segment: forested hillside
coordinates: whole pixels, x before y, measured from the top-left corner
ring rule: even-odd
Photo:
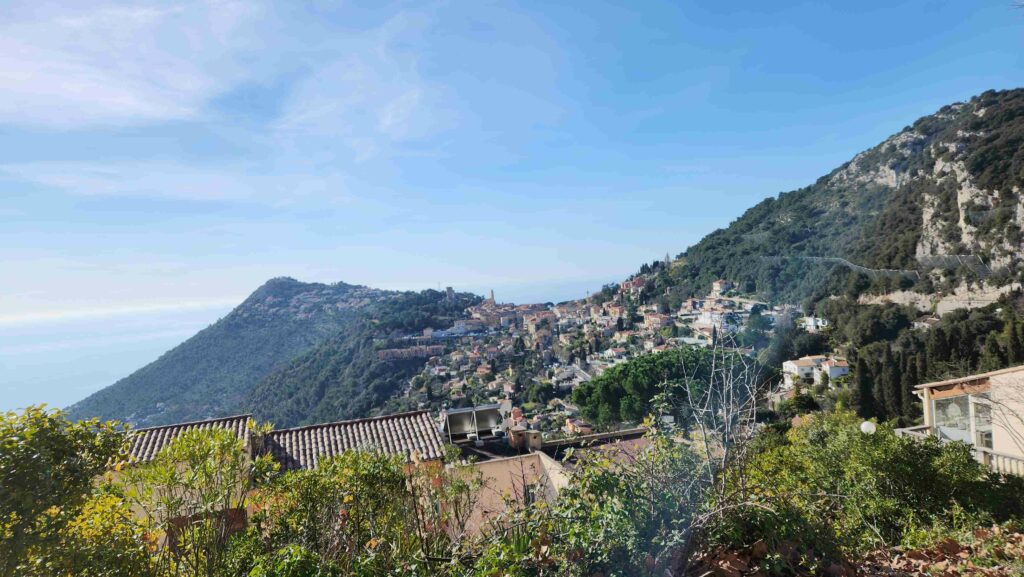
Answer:
[[[379,302],[356,323],[270,375],[253,390],[247,403],[259,420],[269,421],[280,427],[325,422],[370,416],[405,385],[410,378],[422,370],[425,360],[381,361],[377,353],[382,348],[409,346],[408,342],[394,341],[388,337],[420,331],[426,327],[445,328],[462,315],[465,308],[479,301],[479,297],[466,293],[457,293],[454,301],[447,301],[442,293],[429,290],[421,292],[399,293]]]
[[[415,330],[443,323],[474,300],[475,296],[461,294],[441,315],[436,308],[445,296],[433,290],[420,293],[392,292],[341,283],[332,284],[304,283],[285,277],[268,281],[225,317],[127,377],[68,408],[70,417],[78,419],[92,417],[130,421],[142,427],[254,411],[265,413],[265,407],[301,406],[308,397],[303,384],[282,385],[278,376],[268,386],[258,386],[270,373],[294,371],[291,363],[323,358],[317,347],[328,341],[341,348],[372,346],[372,336],[388,336],[392,331]],[[376,385],[382,379],[389,383],[398,378],[387,369],[366,361],[367,355],[357,355],[342,382],[321,382],[316,397],[344,387],[346,395],[363,384],[374,391],[392,390],[389,386]],[[364,412],[379,401],[377,397],[342,396],[347,404],[350,400]],[[281,412],[270,414],[281,424],[291,424],[303,419],[293,413],[284,419]],[[298,394],[294,401],[282,395]]]
[[[1022,275],[1021,230],[1024,220],[1020,190],[1024,180],[1024,90],[989,91],[964,103],[951,104],[907,127],[879,145],[860,154],[810,186],[767,199],[753,207],[726,228],[715,231],[684,252],[672,267],[644,265],[651,271],[648,292],[676,302],[691,295],[707,293],[714,278],[725,278],[738,282],[740,289],[776,301],[798,302],[832,284],[829,292],[887,291],[897,287],[927,292],[946,291],[966,280],[1003,284]]]

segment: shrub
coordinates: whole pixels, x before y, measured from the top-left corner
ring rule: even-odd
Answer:
[[[0,576],[21,575],[27,571],[22,565],[32,556],[44,554],[58,541],[64,528],[78,513],[91,494],[93,480],[104,472],[109,463],[123,454],[125,441],[122,427],[114,423],[102,423],[96,420],[69,422],[60,411],[48,411],[42,406],[32,406],[20,413],[10,412],[0,414]]]
[[[880,425],[873,436],[859,432],[860,419],[850,412],[816,414],[784,435],[766,433],[748,465],[734,475],[735,490],[745,493],[751,506],[740,508],[710,538],[732,546],[745,546],[762,537],[777,544],[784,542],[796,543],[800,549],[824,552],[833,558],[858,556],[878,546],[899,544],[934,527],[986,523],[1021,514],[1024,502],[1020,479],[1005,479],[988,473],[973,457],[967,445],[960,443],[941,444],[934,438],[921,441],[897,436],[888,425]]]

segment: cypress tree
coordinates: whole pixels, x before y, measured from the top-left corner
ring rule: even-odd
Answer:
[[[867,419],[875,416],[874,408],[875,404],[872,387],[872,380],[868,366],[863,356],[859,356],[856,363],[855,372],[856,385],[855,398],[855,402],[858,414]]]
[[[887,342],[883,354],[881,371],[883,387],[883,393],[884,413],[888,419],[899,415],[902,401],[900,391],[901,383],[900,376],[900,372],[898,360],[894,359],[891,347]]]
[[[873,416],[884,419],[884,407],[885,387],[883,367],[881,362],[873,363],[870,366],[870,372],[872,380],[872,393],[871,397],[873,401]]]
[[[917,375],[920,382],[923,383],[929,381],[929,369],[927,355],[923,352],[917,353]]]
[[[984,372],[995,370],[1006,366],[1006,359],[1002,348],[998,342],[998,334],[994,331],[987,335],[979,363],[978,370]]]
[[[1007,359],[1010,365],[1017,365],[1024,361],[1024,348],[1021,341],[1021,333],[1015,312],[1010,308],[1005,329],[1005,335],[1007,355]]]
[[[966,340],[962,327],[959,325],[953,325],[947,334],[948,340],[949,361],[953,364],[957,364],[964,359],[963,353],[963,346]]]
[[[929,368],[934,370],[943,363],[947,363],[950,359],[950,354],[948,340],[945,329],[940,326],[936,326],[929,331],[926,346]]]
[[[901,387],[901,415],[907,425],[917,413],[917,397],[914,393],[914,388],[919,382],[917,371],[917,364],[914,358],[907,358],[903,371]]]

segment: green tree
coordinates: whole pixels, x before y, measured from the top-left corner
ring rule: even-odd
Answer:
[[[790,430],[784,437],[770,436],[752,456],[749,468],[736,476],[737,482],[754,488],[755,505],[730,517],[720,530],[722,535],[738,543],[749,543],[761,538],[799,541],[803,548],[832,552],[833,558],[854,557],[883,545],[907,543],[932,531],[959,523],[988,523],[1017,516],[1024,512],[1024,496],[1019,479],[993,476],[972,456],[969,446],[962,443],[941,443],[933,437],[923,441],[897,436],[891,427],[881,424],[875,434],[865,435],[859,429],[862,418],[848,412],[817,413],[807,422]]]
[[[281,476],[257,492],[253,502],[261,512],[258,519],[259,527],[249,538],[257,541],[251,567],[239,567],[253,577],[325,575],[363,576],[390,575],[435,575],[444,573],[433,563],[454,557],[454,548],[465,532],[481,481],[479,474],[467,467],[455,464],[456,454],[448,455],[449,466],[434,467],[429,464],[408,466],[403,456],[364,451],[348,451],[337,457],[320,462],[316,469],[291,472]]]
[[[900,415],[902,402],[900,371],[900,365],[898,358],[894,357],[891,346],[887,343],[884,349],[880,369],[880,380],[883,392],[882,398],[884,414],[890,419]]]
[[[934,370],[939,366],[950,361],[950,351],[946,329],[941,326],[936,326],[929,330],[926,345],[927,356],[930,367]]]
[[[978,367],[979,371],[985,372],[999,369],[1006,366],[1006,357],[1003,350],[998,341],[998,335],[993,331],[986,336]]]
[[[121,458],[125,449],[124,427],[114,423],[93,420],[73,422],[66,420],[61,411],[48,411],[42,406],[32,406],[20,413],[6,412],[0,418],[0,574],[4,577],[26,574],[23,566],[30,557],[56,544],[64,527],[75,518],[91,494],[93,482],[105,471],[111,462]]]
[[[268,454],[251,459],[244,441],[230,431],[221,429],[195,430],[185,432],[157,454],[152,462],[126,467],[122,482],[127,494],[157,533],[173,546],[161,550],[160,563],[164,571],[172,568],[191,577],[216,577],[224,575],[229,538],[236,529],[237,518],[244,519],[250,490],[258,483],[268,479],[277,466]],[[262,436],[257,431],[256,443]]]
[[[927,357],[925,353],[922,352],[917,355],[916,359],[917,365],[917,373],[919,381],[923,383],[928,381],[930,377]]]
[[[856,393],[854,401],[856,405],[858,414],[865,418],[872,418],[875,414],[875,404],[873,382],[872,376],[866,360],[862,357],[858,357],[855,369],[856,389]]]
[[[917,397],[914,393],[914,387],[919,384],[919,380],[917,372],[917,364],[914,357],[906,358],[902,374],[901,385],[901,403],[900,414],[905,417],[904,422],[909,425],[918,412],[918,408],[919,401]]]
[[[145,521],[136,518],[123,494],[110,484],[102,484],[76,515],[63,527],[56,543],[37,553],[29,566],[24,568],[23,577],[52,577],[56,575],[83,577],[162,577],[168,574],[159,575],[156,550],[158,545]]]
[[[1016,365],[1024,362],[1024,344],[1022,341],[1021,333],[1016,313],[1012,307],[1007,307],[1007,317],[1004,331],[1004,338],[1006,342],[1007,360],[1010,365]]]

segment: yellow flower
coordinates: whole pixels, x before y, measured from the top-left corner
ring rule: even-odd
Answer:
[[[343,501],[346,504],[352,502],[353,498],[352,494],[348,494],[344,496]]]
[[[374,549],[378,546],[379,542],[376,538],[372,538],[367,542],[367,545],[370,549]]]

